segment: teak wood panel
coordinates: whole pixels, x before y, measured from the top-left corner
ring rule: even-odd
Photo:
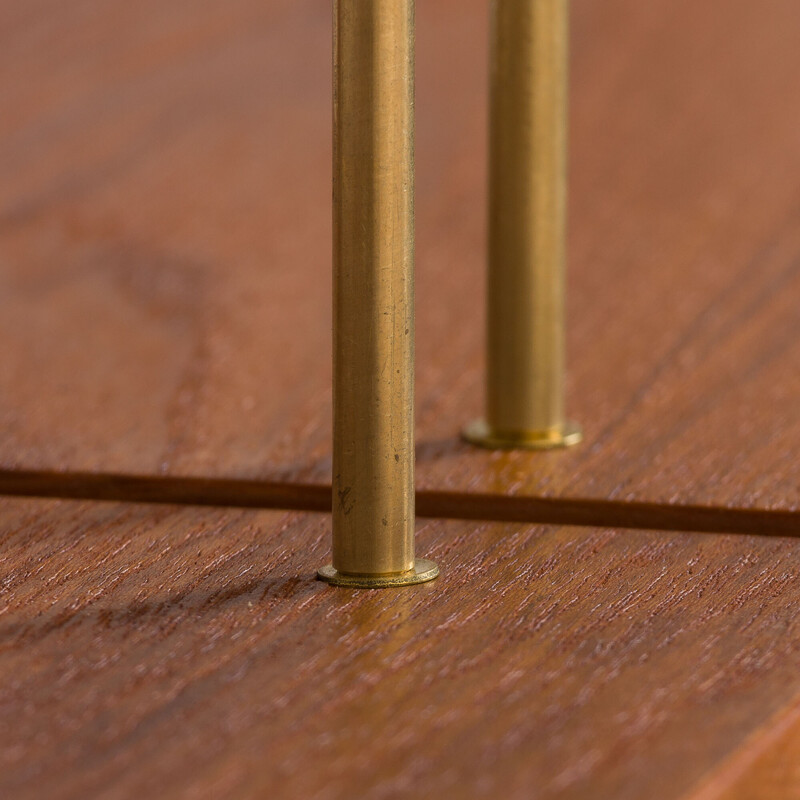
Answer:
[[[800,697],[796,702],[780,712],[771,720],[750,735],[741,747],[712,771],[708,778],[695,793],[691,794],[691,800],[759,800],[764,797],[773,800],[788,800],[797,796],[800,779]]]
[[[336,591],[314,580],[314,570],[328,556],[329,518],[325,516],[7,499],[0,502],[0,794],[7,798],[254,797],[342,799],[356,786],[368,797],[424,796],[481,798],[688,798],[767,728],[800,692],[796,663],[799,607],[797,545],[790,541],[514,525],[432,522],[419,526],[418,547],[443,567],[435,583],[394,592]]]
[[[6,3],[0,13],[0,339],[0,459],[5,466],[326,481],[330,480],[330,8],[317,1],[143,2]],[[569,353],[569,412],[586,427],[587,443],[573,451],[546,455],[492,454],[472,450],[458,440],[459,427],[482,410],[482,384],[487,10],[484,3],[419,3],[417,91],[418,239],[417,306],[419,485],[426,488],[790,509],[797,508],[799,297],[800,103],[794,90],[800,57],[794,0],[713,0],[700,4],[682,0],[575,0],[573,14]]]
[[[441,580],[400,594],[336,592],[311,580],[329,552],[326,516],[3,499],[0,503],[0,794],[16,797],[255,796],[338,798],[359,784],[384,797],[422,788],[443,797],[702,797],[776,787],[782,754],[795,752],[784,722],[797,702],[797,545],[786,541],[484,523],[421,523],[418,549],[442,565]],[[329,7],[317,2],[36,2],[0,6],[0,338],[0,453],[4,466],[327,480],[329,471],[329,36]],[[456,439],[458,425],[480,412],[486,12],[484,4],[419,3],[418,132],[419,477],[425,487],[795,508],[796,360],[798,109],[792,104],[799,42],[791,2],[574,2],[570,407],[590,437],[579,451],[536,457],[474,453]]]

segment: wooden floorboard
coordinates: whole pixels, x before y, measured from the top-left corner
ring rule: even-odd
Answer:
[[[796,796],[800,780],[800,697],[795,700],[750,735],[740,747],[711,772],[709,776],[691,796],[691,800],[757,800],[762,797],[771,800],[787,800]]]
[[[798,698],[798,551],[790,540],[471,521],[419,521],[419,551],[443,567],[437,583],[396,593],[337,592],[312,580],[330,547],[326,515],[4,498],[0,503],[0,796],[15,798],[241,797],[340,798],[363,786],[376,798],[416,793],[477,798],[687,798],[707,789],[718,770],[737,769],[739,794],[773,779],[793,740],[773,735]],[[4,469],[267,481],[285,491],[303,481],[324,489],[330,479],[330,7],[316,0],[154,2],[17,0],[0,5],[0,462]],[[534,498],[754,510],[764,514],[762,534],[776,533],[770,521],[798,510],[798,293],[800,289],[800,108],[795,95],[800,43],[793,1],[574,0],[568,406],[587,431],[587,443],[573,451],[536,456],[477,452],[458,441],[458,428],[481,411],[487,5],[441,0],[418,5],[418,192],[417,351],[418,483],[421,493],[518,495]]]
[[[328,483],[330,477],[330,9],[316,1],[140,4],[39,1],[33,6],[11,3],[3,10],[0,94],[0,336],[6,344],[0,370],[0,462],[6,467],[154,473]],[[485,5],[444,0],[418,8],[418,376],[418,484],[425,489],[797,510],[798,360],[799,227],[800,111],[794,92],[800,49],[792,0],[713,0],[699,6],[686,0],[577,0],[573,7],[569,371],[569,407],[586,431],[587,443],[571,452],[546,455],[481,453],[459,442],[460,425],[481,413],[487,15]]]
[[[726,786],[717,793],[713,800],[758,800],[765,797],[771,800],[789,800],[797,795],[798,786],[800,786],[800,725],[795,714],[794,724],[790,728],[778,731],[775,737],[769,736],[766,731],[763,736],[768,737],[758,757],[743,770]],[[709,800],[713,797],[709,793]]]
[[[800,194],[792,177],[800,166],[800,109],[791,75],[800,65],[798,30],[787,22],[797,11],[790,2],[676,3],[574,3],[569,328],[569,412],[585,427],[587,443],[571,452],[555,454],[484,454],[465,447],[454,438],[460,421],[482,412],[478,317],[481,303],[475,299],[483,252],[477,234],[467,243],[454,232],[446,246],[455,250],[449,275],[475,270],[460,291],[437,297],[441,327],[429,334],[427,310],[436,286],[420,292],[419,484],[424,487],[738,506],[797,508],[796,456],[800,442],[796,402],[800,395],[797,303],[800,296]],[[466,230],[479,229],[483,209],[466,196],[458,207]],[[420,271],[433,269],[421,248]],[[482,177],[474,176],[474,197],[479,195]]]
[[[358,785],[362,797],[404,796],[423,787],[427,797],[683,798],[800,692],[796,663],[800,595],[796,545],[788,541],[512,525],[433,522],[419,524],[418,551],[439,561],[443,575],[432,584],[396,592],[336,590],[315,581],[312,573],[328,556],[328,516],[5,499],[0,505],[0,760],[0,796],[14,798],[243,797],[344,798]]]

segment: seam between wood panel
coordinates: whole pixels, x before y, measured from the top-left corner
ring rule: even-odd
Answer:
[[[560,498],[418,490],[416,494],[417,513],[420,517],[463,520],[524,523],[666,531],[799,538],[800,534],[800,512],[796,511],[576,498]],[[102,473],[39,471],[7,469],[0,471],[0,495],[39,498],[285,510],[326,513],[331,512],[331,486],[228,478],[182,477]]]

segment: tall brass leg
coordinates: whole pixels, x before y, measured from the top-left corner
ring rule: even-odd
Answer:
[[[471,443],[489,447],[543,449],[574,444],[582,440],[580,429],[564,419],[565,335],[564,324],[567,157],[569,0],[492,0],[489,204],[487,391],[486,420],[470,424],[463,434]]]
[[[414,558],[414,319],[413,296],[414,246],[413,105],[414,83],[414,0],[336,0],[334,15],[334,139],[333,506],[333,563],[319,571],[319,578],[338,585],[375,588],[419,583],[435,578],[439,571],[432,562]]]

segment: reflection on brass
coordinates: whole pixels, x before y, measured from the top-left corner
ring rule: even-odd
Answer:
[[[564,333],[568,82],[568,0],[493,0],[490,120],[487,387],[486,421],[470,424],[464,432],[466,440],[486,447],[543,449],[574,444],[581,440],[580,428],[566,421],[564,413],[565,337]]]
[[[580,443],[583,438],[582,429],[573,423],[567,422],[560,426],[545,430],[519,431],[504,431],[490,428],[484,420],[476,420],[466,426],[463,433],[465,439],[470,442],[493,449],[520,449],[543,450],[570,446]]]
[[[329,565],[319,570],[318,575],[320,579],[337,586],[360,588],[384,588],[399,587],[426,582],[436,578],[440,572],[434,562],[424,559],[416,559],[414,568],[410,571],[394,575],[351,575],[339,572]]]
[[[334,293],[333,316],[333,563],[319,572],[319,577],[332,583],[368,587],[403,585],[431,580],[438,572],[430,562],[414,563],[414,320],[413,297],[414,240],[413,185],[414,0],[336,0],[334,15]]]

